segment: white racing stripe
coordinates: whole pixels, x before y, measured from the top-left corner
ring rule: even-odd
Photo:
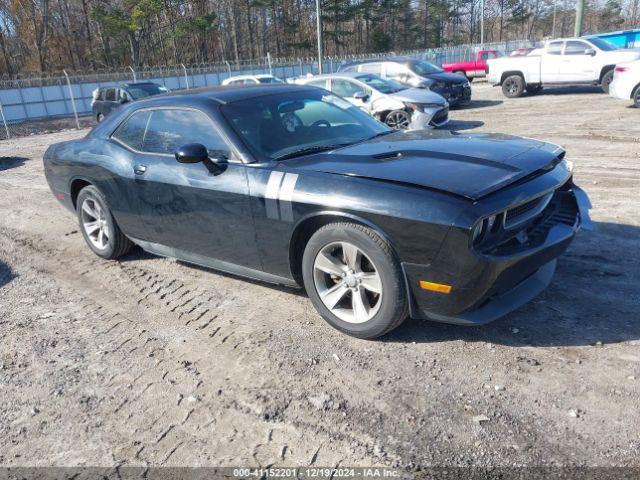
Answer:
[[[282,183],[279,196],[280,202],[280,212],[281,220],[287,222],[293,222],[293,209],[292,200],[295,187],[298,178],[298,174],[287,173]]]
[[[265,201],[267,217],[272,219],[279,220],[278,207],[277,201],[280,188],[284,174],[281,172],[272,172],[270,175],[265,192]]]
[[[293,222],[293,206],[292,201],[296,183],[298,178],[298,174],[278,172],[271,172],[265,191],[265,202],[267,218],[289,222]]]

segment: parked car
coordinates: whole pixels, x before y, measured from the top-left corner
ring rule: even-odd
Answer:
[[[609,93],[613,97],[625,100],[632,100],[635,107],[640,108],[640,60],[632,62],[622,63],[617,65],[614,71],[614,77],[611,83]]]
[[[444,98],[436,93],[425,89],[409,88],[397,82],[383,79],[377,75],[349,72],[298,78],[297,83],[326,89],[350,102],[393,128],[414,130],[442,126],[448,122],[449,104]]]
[[[495,85],[500,85],[505,96],[510,98],[521,97],[525,91],[534,94],[546,86],[583,85],[599,85],[604,92],[608,92],[616,64],[640,58],[640,52],[636,51],[621,49],[599,38],[584,39],[580,38],[571,38],[547,41],[543,48],[537,49],[523,57],[504,57],[487,61],[488,81]]]
[[[551,282],[558,256],[568,247],[581,225],[588,224],[588,198],[572,181],[572,166],[560,147],[536,140],[484,133],[468,134],[438,130],[403,132],[390,129],[350,103],[322,89],[292,85],[261,85],[238,88],[213,88],[146,99],[121,107],[84,137],[51,145],[44,154],[44,173],[55,198],[77,215],[80,230],[89,248],[105,260],[123,256],[135,244],[152,253],[272,283],[304,287],[318,312],[334,327],[356,337],[374,338],[399,326],[407,316],[466,325],[483,324],[510,312],[533,298]]]
[[[352,63],[341,65],[337,71],[342,72],[357,72],[374,74],[386,79],[397,81],[410,87],[429,89],[444,97],[452,107],[467,103],[471,100],[471,88],[468,80],[462,76],[445,72],[439,67],[425,61],[406,58],[395,58]]]
[[[258,74],[254,75],[245,75],[233,76],[226,79],[222,81],[222,85],[253,85],[258,84],[281,83],[285,83],[281,79],[269,74]]]
[[[150,96],[165,93],[169,91],[166,87],[153,82],[132,82],[114,86],[99,87],[92,92],[92,98],[91,107],[96,120],[99,123],[114,109],[125,103]]]
[[[476,53],[474,60],[468,61],[461,61],[442,64],[442,68],[444,71],[465,76],[470,81],[477,77],[485,77],[486,63],[487,59],[497,58],[503,56],[502,52],[495,50],[481,50]]]

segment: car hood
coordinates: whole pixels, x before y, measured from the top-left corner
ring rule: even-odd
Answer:
[[[420,103],[436,103],[444,105],[447,101],[442,96],[434,92],[425,89],[413,88],[409,88],[389,95],[395,99],[405,102]]]
[[[439,81],[447,83],[458,84],[463,84],[467,82],[467,79],[462,75],[444,72],[440,72],[442,73],[437,73],[425,75],[418,75],[424,78],[434,81]]]
[[[463,134],[436,130],[391,133],[365,142],[331,151],[283,161],[286,166],[298,170],[305,170],[372,179],[441,191],[475,200],[494,192],[528,176],[546,171],[556,165],[562,157],[563,150],[559,146],[530,139],[490,133]]]

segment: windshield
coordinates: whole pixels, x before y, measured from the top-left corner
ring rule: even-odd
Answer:
[[[372,88],[382,93],[389,94],[398,92],[406,89],[407,88],[398,82],[391,80],[386,80],[382,78],[371,74],[366,75],[362,75],[355,78],[365,83]]]
[[[419,75],[425,75],[444,72],[441,68],[428,62],[424,61],[414,61],[409,64],[409,68],[415,73]]]
[[[259,82],[264,84],[273,83],[284,83],[282,80],[276,77],[261,77],[257,79]]]
[[[590,42],[601,50],[604,51],[611,51],[616,50],[619,48],[617,46],[610,42],[606,40],[599,38],[589,38],[588,41]]]
[[[318,89],[299,92],[289,91],[285,93],[254,97],[221,106],[222,114],[242,140],[259,160],[270,160],[300,155],[316,150],[328,149],[359,142],[391,130],[358,108],[338,97]]]
[[[135,100],[149,96],[165,93],[169,90],[161,85],[151,84],[147,85],[141,85],[131,86],[127,88],[127,91],[134,100]]]

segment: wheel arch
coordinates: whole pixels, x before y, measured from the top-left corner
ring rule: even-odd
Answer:
[[[81,190],[87,186],[95,184],[88,179],[83,177],[76,177],[71,180],[69,190],[73,207],[75,210],[77,206],[77,198]]]
[[[302,260],[305,246],[313,234],[318,230],[324,226],[331,223],[346,222],[356,223],[369,228],[373,230],[388,243],[396,258],[398,258],[397,252],[391,239],[380,226],[363,217],[346,212],[326,210],[312,213],[300,219],[297,223],[293,230],[289,244],[289,263],[291,272],[294,279],[298,284],[303,285],[302,276]]]
[[[603,66],[600,72],[599,79],[599,83],[601,83],[604,76],[607,73],[615,68],[615,64],[610,64],[612,65],[607,65]]]
[[[502,84],[506,78],[513,75],[517,75],[523,78],[523,80],[526,86],[526,80],[522,71],[518,71],[516,70],[514,71],[506,71],[502,73],[501,78],[499,84],[502,85]]]

